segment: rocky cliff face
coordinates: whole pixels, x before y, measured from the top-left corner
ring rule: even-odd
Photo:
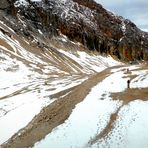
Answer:
[[[5,9],[9,7],[10,6],[8,1],[6,0],[1,0],[0,3],[0,9]]]
[[[27,36],[31,36],[31,31],[42,30],[42,31],[46,37],[57,36],[61,33],[67,36],[70,40],[82,43],[86,47],[90,50],[95,50],[102,54],[110,54],[117,57],[118,59],[126,61],[143,60],[148,60],[148,33],[144,32],[137,28],[135,24],[128,20],[114,14],[106,10],[99,4],[98,4],[92,0],[40,0],[36,1],[32,0],[16,0],[16,2],[8,0],[2,0],[0,3],[5,4],[0,6],[4,8],[11,4],[11,11],[8,12],[17,18],[15,20],[15,25],[11,24],[12,26],[17,32],[22,33]],[[19,31],[21,27],[21,32]]]

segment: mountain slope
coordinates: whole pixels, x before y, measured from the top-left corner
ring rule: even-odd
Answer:
[[[0,23],[0,72],[1,82],[0,87],[0,125],[1,129],[0,144],[6,141],[12,136],[27,125],[42,109],[59,98],[52,99],[53,95],[69,89],[73,89],[74,87],[79,85],[93,75],[98,72],[99,72],[108,67],[116,65],[121,63],[114,60],[110,57],[103,57],[97,54],[90,52],[86,52],[81,44],[72,42],[67,38],[63,35],[49,39],[44,40],[39,36],[32,33],[33,40],[30,40],[30,38],[26,38],[19,34],[19,35],[13,30],[7,26],[2,20]],[[42,47],[38,40],[42,41],[43,40],[44,44]]]
[[[148,33],[144,32],[137,28],[135,24],[130,21],[119,16],[117,16],[110,12],[106,10],[99,4],[98,4],[92,0],[73,0],[75,1],[69,0],[46,0],[40,1],[42,0],[37,1],[31,0],[15,0],[14,7],[11,11],[18,19],[18,21],[14,23],[18,25],[16,27],[13,23],[11,24],[14,29],[20,33],[22,33],[27,36],[31,36],[31,32],[33,31],[37,32],[38,29],[42,30],[42,31],[47,37],[51,37],[53,35],[58,35],[61,33],[67,36],[71,40],[79,42],[83,44],[87,48],[91,50],[95,50],[102,54],[102,53],[114,55],[121,60],[127,61],[132,60],[147,60],[148,58],[147,50],[148,44]],[[19,28],[22,28],[22,32],[19,31]]]
[[[116,16],[104,9],[101,5],[97,4],[92,0],[27,0],[0,0],[0,75],[1,79],[0,88],[0,147],[30,147],[43,138],[59,125],[66,121],[78,103],[84,100],[84,106],[87,97],[95,85],[99,85],[95,92],[99,92],[99,96],[97,95],[90,97],[88,105],[92,105],[85,109],[80,107],[80,110],[85,112],[89,115],[93,117],[91,121],[96,121],[96,113],[100,113],[97,106],[105,97],[104,102],[110,104],[109,109],[114,103],[114,99],[121,104],[124,99],[124,93],[127,97],[129,92],[125,92],[127,78],[134,80],[133,85],[138,88],[132,91],[134,95],[135,91],[139,99],[147,100],[147,72],[147,68],[142,65],[138,67],[125,65],[119,61],[126,61],[147,60],[147,33],[140,30],[130,21],[118,16]],[[106,133],[105,128],[101,123],[102,133],[100,134],[88,135],[89,139],[84,140],[93,147],[98,142],[100,142],[98,137],[103,137]],[[113,110],[106,110],[103,123],[107,125],[109,118],[105,117],[112,117]],[[124,87],[119,92],[111,94],[110,89],[118,89],[116,84],[120,84]],[[130,101],[134,101],[135,97],[130,93]],[[133,74],[126,75],[128,67]],[[112,81],[114,76],[121,80]],[[111,97],[110,100],[106,102],[110,93]],[[99,126],[94,126],[95,132]],[[78,119],[82,122],[83,116]],[[138,94],[144,94],[142,97]],[[129,100],[125,100],[126,104]],[[119,96],[122,98],[115,98]],[[96,102],[94,106],[92,104]],[[95,125],[99,123],[95,122]]]

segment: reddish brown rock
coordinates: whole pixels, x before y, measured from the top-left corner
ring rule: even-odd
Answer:
[[[82,44],[90,50],[95,50],[102,54],[110,54],[117,57],[121,60],[128,61],[143,60],[148,60],[148,33],[144,32],[137,28],[135,24],[130,21],[119,16],[117,16],[110,12],[106,10],[99,4],[92,0],[68,0],[64,2],[57,0],[43,0],[40,2],[32,2],[27,0],[28,4],[27,6],[21,5],[16,5],[17,9],[17,13],[19,13],[28,24],[27,29],[25,28],[23,32],[29,32],[36,29],[40,29],[49,37],[58,35],[58,32],[60,32],[67,36],[70,40],[83,43]],[[16,1],[17,4],[20,2]]]

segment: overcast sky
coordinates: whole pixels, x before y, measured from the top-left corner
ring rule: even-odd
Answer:
[[[98,4],[99,3],[102,4],[104,8],[108,9],[113,12],[124,17],[125,18],[129,19],[136,24],[139,28],[144,30],[147,31],[148,31],[148,1],[146,0],[96,0]]]

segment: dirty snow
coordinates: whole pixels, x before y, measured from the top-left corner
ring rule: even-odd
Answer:
[[[78,63],[83,67],[82,71],[89,74],[90,73],[99,72],[105,69],[105,68],[117,65],[121,64],[119,65],[123,64],[121,63],[116,61],[111,57],[110,56],[106,57],[101,56],[92,54],[93,55],[90,55],[85,52],[78,51],[75,53],[73,53],[67,52],[63,50],[60,50],[58,51],[69,57]]]
[[[6,34],[3,34],[0,30],[0,40],[6,43],[6,45],[0,45],[0,99],[0,125],[1,129],[0,133],[0,144],[7,141],[12,136],[27,125],[32,120],[34,116],[38,114],[42,108],[50,104],[52,101],[49,96],[64,90],[78,85],[88,79],[88,77],[95,73],[100,72],[105,69],[112,66],[121,65],[121,63],[114,60],[110,57],[104,57],[84,52],[85,51],[65,51],[61,49],[45,49],[42,54],[36,54],[24,47],[21,43],[14,35],[14,32],[1,21],[0,25],[3,29],[13,33],[11,37]],[[126,83],[128,78],[123,76],[129,75],[125,73],[127,67],[131,72],[131,74],[135,74],[138,76],[132,80],[131,85],[132,88],[143,88],[147,87],[148,81],[148,70],[143,70],[137,71],[138,66],[128,66],[126,67],[116,68],[112,70],[112,74],[105,79],[100,83],[94,87],[84,101],[78,104],[67,121],[63,124],[53,130],[51,134],[47,135],[46,138],[36,144],[35,147],[45,146],[45,148],[50,145],[60,147],[63,145],[75,147],[86,146],[89,140],[91,140],[96,134],[101,132],[107,124],[111,114],[115,112],[121,105],[123,101],[113,101],[110,97],[110,92],[121,92],[127,89]],[[144,132],[144,127],[147,128],[146,124],[143,127],[139,126],[147,122],[144,114],[142,119],[140,112],[139,114],[135,109],[136,118],[134,118],[133,127],[128,128],[127,134],[132,137],[135,133],[133,131],[134,127],[141,127],[140,130]],[[125,115],[124,112],[128,109],[129,119],[127,120],[128,124],[132,119],[133,109],[138,103],[135,101],[124,107],[122,109],[119,113],[119,118],[121,114]],[[136,108],[142,113],[146,112],[147,103],[139,100],[139,107]],[[121,115],[122,120],[119,119],[116,124],[122,125],[125,122]],[[68,42],[68,38],[64,37],[60,39],[64,42]],[[131,137],[130,142],[131,146],[135,146]],[[84,120],[77,122],[79,117],[81,120],[83,116]],[[104,141],[98,141],[98,143],[104,144]],[[28,45],[31,44],[27,41],[23,41]],[[19,1],[26,5],[25,1]],[[143,140],[143,148],[146,143]],[[34,38],[35,43],[38,38]],[[92,147],[96,147],[95,143]],[[140,124],[138,119],[141,119]],[[118,135],[114,132],[116,137]],[[89,122],[91,124],[85,124]],[[86,135],[83,138],[82,135]],[[112,139],[115,136],[111,136]],[[41,34],[40,29],[39,32]],[[146,139],[145,135],[144,139]]]
[[[148,101],[145,102],[140,100],[136,100],[123,107],[120,111],[118,117],[119,115],[119,117],[114,125],[114,128],[108,135],[105,139],[100,139],[97,143],[92,146],[94,148],[100,148],[107,147],[112,148],[110,147],[117,148],[147,148],[148,142],[148,134],[147,136],[148,130],[148,121],[147,117],[148,107]]]
[[[35,148],[39,148],[43,147],[45,148],[52,147],[56,148],[61,147],[67,148],[72,147],[83,147],[102,148],[107,147],[112,148],[110,147],[119,148],[127,148],[131,147],[138,148],[140,147],[147,148],[148,142],[148,134],[147,136],[148,130],[148,121],[147,117],[148,107],[148,101],[136,100],[122,107],[122,101],[116,100],[117,101],[111,99],[110,94],[112,92],[121,92],[127,89],[127,75],[125,72],[127,68],[131,70],[133,74],[141,74],[136,79],[140,80],[137,86],[140,87],[144,84],[148,84],[145,80],[148,78],[147,74],[147,70],[135,71],[140,66],[126,66],[128,67],[123,67],[112,70],[112,74],[106,78],[92,89],[83,102],[77,104],[70,117],[66,120],[64,124],[58,126],[49,134],[43,139],[34,145]],[[109,131],[108,135],[97,140],[94,144],[90,145],[91,140],[102,131],[107,125],[109,121],[111,114],[117,111],[121,107],[118,114],[118,117],[114,124],[114,128]],[[145,79],[141,79],[141,77],[145,77]],[[133,87],[136,82],[132,84]]]
[[[0,78],[1,76],[0,83],[0,126],[2,130],[0,132],[0,144],[5,142],[22,128],[23,128],[32,120],[35,115],[39,113],[42,108],[50,104],[55,99],[51,100],[49,96],[57,93],[66,89],[71,88],[80,84],[87,79],[88,79],[88,75],[101,71],[110,66],[120,64],[119,62],[115,62],[111,57],[104,57],[86,54],[85,52],[73,52],[59,50],[45,49],[44,53],[40,54],[36,54],[31,51],[26,49],[21,43],[12,31],[2,22],[0,22],[1,28],[9,31],[13,33],[13,35],[9,36],[0,31],[0,40],[5,43],[0,45]],[[27,46],[30,44],[27,40],[23,42]],[[67,41],[67,39],[64,35],[62,40]],[[37,37],[33,39],[37,42]],[[25,0],[20,2],[25,3]],[[62,53],[61,57],[58,56]],[[34,106],[32,109],[32,105]],[[11,122],[11,124],[8,123]]]
[[[107,86],[111,84],[112,84],[112,78],[108,79],[110,80],[106,80],[106,79],[99,84],[94,87],[89,94],[82,103],[79,103],[73,111],[69,118],[65,121],[65,123],[59,126],[53,130],[51,134],[47,135],[43,140],[35,144],[34,148],[38,148],[45,147],[43,148],[54,147],[56,148],[61,147],[67,148],[72,147],[83,147],[88,144],[87,143],[97,132],[101,132],[101,130],[105,127],[108,122],[111,113],[114,113],[120,105],[121,103],[118,101],[112,101],[110,97],[109,96],[109,92],[107,92],[106,88],[102,87],[103,86]],[[103,96],[104,93],[106,98],[102,99],[101,99]],[[90,124],[85,124],[88,123]]]

